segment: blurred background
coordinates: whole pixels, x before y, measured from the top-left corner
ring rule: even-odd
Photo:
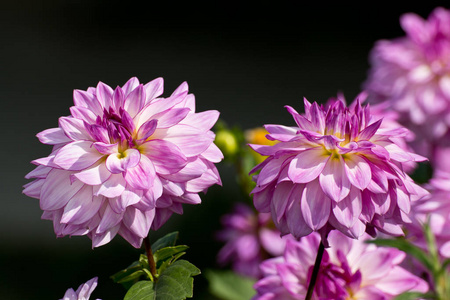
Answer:
[[[1,208],[0,213],[0,286],[3,299],[60,299],[69,287],[75,287],[93,277],[99,275],[99,284],[91,299],[122,299],[126,291],[121,286],[112,282],[108,277],[136,260],[143,250],[135,249],[118,236],[109,244],[92,250],[88,237],[77,237],[56,239],[51,222],[42,220],[38,200],[23,196],[24,175],[33,169],[30,161],[50,154],[50,146],[40,144],[35,135],[42,130],[57,126],[58,118],[69,114],[74,89],[86,89],[102,81],[114,88],[136,75],[143,84],[157,77],[164,77],[166,97],[183,81],[187,81],[196,98],[198,111],[215,109],[221,112],[221,118],[229,125],[247,129],[270,123],[292,125],[293,121],[283,105],[290,105],[303,112],[303,96],[312,101],[322,102],[342,91],[349,101],[360,92],[369,67],[368,55],[376,40],[403,36],[398,20],[404,12],[414,12],[426,18],[435,6],[446,6],[444,1],[408,2],[399,3],[367,2],[357,5],[339,3],[329,4],[294,1],[224,2],[179,3],[170,1],[162,3],[123,1],[28,1],[4,2],[0,10],[0,131],[4,143],[0,150],[2,169],[0,173]],[[176,230],[180,231],[180,242],[190,246],[186,258],[201,269],[219,268],[215,262],[217,251],[222,245],[214,240],[214,234],[220,227],[220,216],[230,211],[232,204],[245,198],[237,186],[233,168],[224,162],[218,165],[224,187],[215,186],[210,189],[199,206],[186,206],[184,215],[175,215],[157,232],[151,233],[152,241],[165,234]],[[207,280],[200,275],[195,278],[194,299],[216,299],[208,294]]]

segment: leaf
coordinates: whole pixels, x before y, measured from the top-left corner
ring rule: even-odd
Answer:
[[[366,242],[375,244],[379,246],[384,246],[393,247],[403,251],[408,254],[412,255],[414,257],[420,262],[429,270],[434,273],[434,265],[432,259],[420,248],[403,239],[377,239],[375,240],[366,241]]]
[[[426,294],[418,292],[405,292],[395,297],[393,300],[408,300],[427,299],[434,299],[433,296],[433,294],[429,293]]]
[[[192,276],[195,276],[201,274],[200,270],[188,261],[184,260],[179,260],[168,266],[161,274],[156,284],[156,300],[179,300],[193,297],[193,280]]]
[[[159,239],[151,245],[151,249],[154,254],[157,250],[158,250],[165,247],[175,246],[178,238],[178,232],[172,232]]]
[[[253,287],[255,280],[245,277],[239,275],[231,271],[218,271],[208,270],[204,273],[209,282],[209,288],[211,293],[215,296],[221,299],[226,300],[246,300],[250,299],[255,295],[255,291]]]
[[[124,300],[146,300],[157,299],[154,297],[156,297],[154,289],[154,283],[151,281],[139,281],[130,288],[126,294],[124,298]]]
[[[164,261],[178,254],[183,252],[189,248],[188,246],[184,245],[178,245],[180,246],[167,247],[157,250],[153,255],[158,268]]]

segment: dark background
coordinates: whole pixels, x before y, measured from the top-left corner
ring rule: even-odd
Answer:
[[[389,2],[367,2],[357,5],[316,2],[305,4],[299,1],[245,2],[209,1],[200,4],[171,2],[162,3],[123,1],[29,1],[2,3],[0,10],[0,120],[2,144],[0,148],[1,165],[0,182],[1,199],[0,214],[0,289],[3,299],[60,299],[68,287],[75,287],[95,276],[100,276],[99,285],[91,298],[122,299],[125,292],[122,287],[111,282],[109,276],[135,260],[142,251],[129,246],[119,235],[107,245],[91,250],[91,241],[85,237],[55,239],[51,222],[41,220],[38,200],[26,197],[21,192],[25,174],[32,170],[31,160],[50,154],[50,147],[39,143],[35,135],[42,130],[57,126],[58,117],[69,114],[73,89],[86,89],[102,81],[113,87],[124,84],[130,77],[137,76],[143,84],[161,75],[165,80],[165,96],[169,95],[181,82],[187,81],[197,100],[197,111],[216,109],[228,124],[249,128],[269,123],[292,124],[291,116],[282,107],[287,104],[303,111],[302,97],[313,101],[323,101],[341,91],[351,100],[359,93],[369,67],[368,54],[376,40],[404,35],[397,20],[402,13],[415,12],[426,18],[435,6],[444,5],[443,1],[396,4]],[[217,268],[214,257],[221,245],[213,240],[214,231],[220,228],[219,217],[230,209],[233,202],[241,200],[231,168],[222,162],[219,166],[224,183],[223,187],[212,187],[199,206],[185,206],[185,215],[175,215],[157,232],[152,234],[152,240],[174,230],[180,230],[180,242],[191,246],[186,258],[202,269]],[[206,280],[199,275],[195,280],[195,299],[214,299],[207,294]]]

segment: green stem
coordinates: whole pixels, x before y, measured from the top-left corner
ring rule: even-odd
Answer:
[[[150,269],[150,272],[153,278],[153,282],[157,280],[156,274],[157,276],[156,265],[151,248],[149,237],[147,236],[148,237],[144,238],[144,243],[146,254],[147,256]]]
[[[324,246],[322,242],[320,242],[320,243],[313,270],[309,284],[307,294],[305,300],[310,300],[312,296],[319,271],[324,251]]]

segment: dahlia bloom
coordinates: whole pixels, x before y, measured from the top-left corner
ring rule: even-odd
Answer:
[[[371,67],[365,87],[368,91],[372,102],[382,102],[387,101],[393,109],[401,114],[401,120],[402,124],[414,131],[420,138],[423,144],[415,146],[424,148],[423,141],[438,143],[440,138],[449,132],[450,118],[450,11],[443,8],[436,8],[426,21],[414,13],[408,13],[401,16],[400,21],[402,28],[407,33],[405,37],[389,40],[382,40],[377,42],[370,55]]]
[[[72,288],[68,289],[61,300],[89,300],[89,298],[94,289],[96,288],[97,284],[97,277],[95,277],[85,283],[80,285],[76,291],[75,292]],[[100,300],[102,299],[98,299],[96,300]]]
[[[357,299],[378,299],[389,300],[402,293],[407,291],[428,292],[428,286],[425,281],[403,269],[399,265],[405,257],[405,253],[394,248],[385,248],[377,247],[373,244],[366,244],[363,240],[368,239],[367,234],[360,240],[349,239],[339,232],[335,231],[330,233],[329,240],[331,247],[325,250],[312,298],[317,300],[322,299],[348,300]],[[286,300],[305,299],[320,240],[319,234],[312,234],[302,238],[299,242],[288,239],[283,256],[267,260],[260,265],[264,277],[255,284],[256,294],[252,300],[269,300],[281,299]]]
[[[198,194],[214,184],[221,184],[220,177],[214,164],[223,158],[222,153],[213,143],[215,135],[211,130],[220,113],[216,111],[195,112],[195,96],[188,93],[188,83],[183,83],[167,98],[160,97],[163,91],[163,81],[161,77],[146,84],[140,84],[137,78],[131,78],[125,85],[114,90],[102,82],[86,91],[74,90],[74,106],[70,108],[71,116],[59,118],[59,127],[42,131],[37,136],[42,143],[54,146],[50,156],[32,161],[38,166],[25,177],[36,179],[24,187],[24,194],[40,199],[40,207],[44,212],[41,218],[53,221],[55,233],[60,237],[68,235],[88,235],[92,240],[93,248],[107,243],[118,233],[135,247],[139,247],[151,228],[155,230],[165,223],[173,212],[182,214],[182,203],[197,204],[202,201]]]
[[[289,235],[280,238],[280,233],[274,228],[271,219],[270,214],[264,213],[257,214],[252,208],[242,203],[237,203],[232,213],[223,216],[221,220],[223,229],[217,233],[217,239],[226,243],[218,254],[218,262],[223,265],[230,262],[232,263],[232,267],[235,272],[248,277],[259,278],[261,274],[260,272],[259,265],[263,260],[268,258],[281,255],[283,252],[287,238],[288,239],[293,237]]]
[[[254,204],[258,211],[272,214],[273,221],[282,234],[290,233],[298,238],[309,234],[313,231],[318,231],[325,237],[330,230],[336,229],[352,238],[358,238],[366,231],[373,235],[376,233],[375,228],[389,235],[403,235],[401,224],[410,220],[407,216],[410,210],[411,200],[421,196],[427,192],[415,184],[403,170],[403,164],[415,161],[424,161],[424,157],[404,151],[391,140],[406,135],[408,131],[404,128],[381,129],[382,120],[373,120],[368,106],[362,108],[359,102],[351,109],[346,107],[342,101],[338,101],[326,108],[315,103],[312,104],[305,99],[305,115],[300,115],[292,107],[286,106],[298,126],[292,127],[277,125],[265,125],[268,132],[267,138],[280,142],[272,146],[258,145],[249,145],[258,153],[269,156],[265,161],[254,168],[252,172],[261,171],[253,177],[257,185],[252,192]]]
[[[423,231],[423,224],[429,221],[430,231],[434,234],[436,242],[440,255],[447,258],[450,258],[450,172],[437,171],[429,182],[427,186],[430,193],[421,199],[414,202],[411,213],[413,222],[407,226],[410,235],[413,239],[414,243],[423,248],[426,249],[426,243]]]

